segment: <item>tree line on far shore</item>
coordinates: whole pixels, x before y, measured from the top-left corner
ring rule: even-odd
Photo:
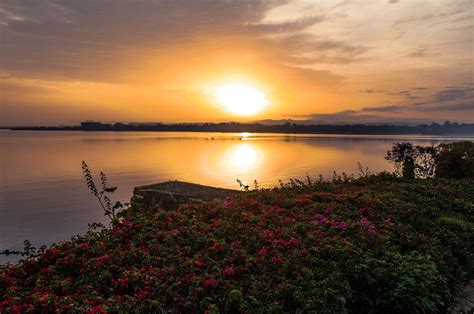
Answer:
[[[117,132],[126,131],[142,131],[165,132],[226,132],[239,133],[243,132],[258,133],[277,133],[300,134],[345,134],[368,135],[411,134],[420,134],[443,135],[447,134],[466,135],[474,134],[474,123],[460,123],[447,121],[442,124],[434,122],[430,124],[410,125],[391,125],[387,124],[379,125],[355,124],[320,124],[316,122],[307,122],[303,124],[292,122],[280,123],[277,121],[249,123],[226,122],[218,123],[175,123],[171,124],[155,123],[117,123],[113,124],[97,122],[87,121],[78,126],[24,127],[15,127],[10,129],[16,130],[55,131],[113,131]]]

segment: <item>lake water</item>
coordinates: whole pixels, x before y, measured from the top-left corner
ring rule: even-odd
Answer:
[[[100,170],[107,174],[110,184],[120,187],[113,197],[123,202],[129,201],[134,186],[170,180],[180,180],[229,188],[238,188],[237,178],[252,185],[255,178],[262,187],[277,186],[279,180],[285,181],[291,178],[305,178],[307,174],[315,178],[320,174],[331,178],[333,171],[358,174],[358,162],[374,172],[392,168],[383,156],[395,141],[407,141],[425,145],[459,139],[450,138],[415,136],[358,136],[336,135],[307,135],[204,133],[104,132],[58,132],[0,131],[0,250],[22,248],[23,240],[28,239],[37,246],[68,239],[72,236],[86,232],[88,222],[107,222],[97,203],[87,189],[82,176],[81,163],[84,159],[98,179]],[[1,256],[0,262],[11,260]]]

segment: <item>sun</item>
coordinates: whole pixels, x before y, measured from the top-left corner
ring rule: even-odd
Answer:
[[[215,87],[214,97],[216,102],[230,112],[238,115],[247,116],[255,114],[264,109],[268,103],[266,95],[257,89],[251,86],[243,84],[229,84]]]

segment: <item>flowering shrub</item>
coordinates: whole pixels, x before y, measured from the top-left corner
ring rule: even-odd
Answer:
[[[474,186],[466,182],[438,180],[405,182],[389,176],[373,176],[345,183],[320,183],[307,186],[292,184],[273,189],[246,192],[231,199],[198,204],[185,205],[174,211],[158,208],[137,212],[133,207],[120,213],[117,221],[111,229],[93,232],[53,246],[42,253],[0,270],[0,312],[67,312],[74,311],[94,313],[119,312],[286,312],[433,312],[445,309],[465,279],[472,278],[474,243]]]

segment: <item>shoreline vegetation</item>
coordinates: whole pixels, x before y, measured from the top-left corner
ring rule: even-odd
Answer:
[[[28,256],[17,264],[0,266],[0,312],[63,312],[118,313],[122,312],[147,313],[187,312],[198,313],[286,312],[355,313],[446,312],[466,284],[474,278],[474,186],[471,174],[462,169],[469,169],[473,159],[472,141],[440,145],[436,151],[403,143],[395,145],[385,158],[398,165],[398,174],[384,172],[375,174],[361,168],[360,178],[337,174],[330,180],[319,179],[293,180],[270,189],[242,185],[243,191],[231,194],[208,187],[211,194],[220,195],[200,199],[197,192],[187,193],[182,184],[174,183],[139,188],[130,205],[115,212],[113,201],[104,197],[117,189],[108,185],[105,175],[101,174],[101,185],[96,186],[86,164],[86,180],[91,192],[97,196],[106,215],[110,210],[111,224],[107,227],[94,224],[88,233],[38,250],[30,247]],[[435,158],[433,165],[440,169],[426,179],[413,178],[423,176],[431,165],[426,156]],[[172,204],[164,203],[163,192],[172,196]],[[146,196],[154,190],[159,192],[157,198]],[[466,177],[452,179],[460,173]]]
[[[0,312],[25,312],[29,310],[66,312],[73,311],[97,313],[114,312],[268,312],[297,311],[370,313],[375,311],[394,312],[444,312],[474,273],[474,186],[469,181],[440,179],[406,180],[382,173],[354,180],[341,178],[328,182],[292,182],[273,189],[253,190],[220,200],[183,204],[177,209],[169,210],[163,207],[133,205],[120,213],[109,229],[93,230],[35,253],[17,265],[3,266],[0,272]]]
[[[320,124],[300,124],[287,122],[283,124],[245,123],[230,122],[222,123],[184,123],[180,124],[148,123],[118,123],[112,124],[88,121],[76,126],[47,126],[25,127],[4,127],[5,129],[16,130],[51,131],[109,131],[118,132],[141,131],[166,132],[225,132],[240,133],[244,132],[255,133],[277,133],[300,134],[347,134],[370,135],[474,135],[474,124],[459,123],[446,121],[445,123],[441,124],[434,122],[430,124],[410,125],[391,125],[387,124],[379,125],[350,124],[342,125]]]

